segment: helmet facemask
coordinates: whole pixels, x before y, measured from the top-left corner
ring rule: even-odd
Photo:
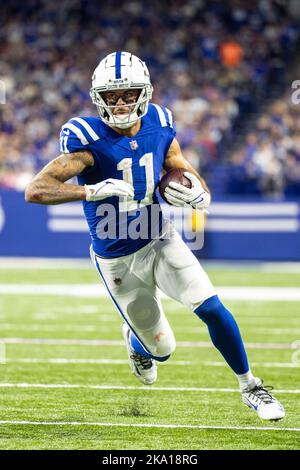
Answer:
[[[101,87],[95,87],[90,89],[90,95],[93,102],[97,107],[101,119],[109,126],[124,129],[130,128],[135,124],[148,112],[148,103],[152,96],[152,85],[148,84],[141,86],[130,86],[119,88],[115,86]],[[108,92],[120,91],[124,91],[127,90],[141,90],[136,100],[132,103],[120,104],[122,105],[117,104],[109,105],[105,100],[104,94]],[[114,109],[129,108],[129,112],[125,114],[114,114]]]

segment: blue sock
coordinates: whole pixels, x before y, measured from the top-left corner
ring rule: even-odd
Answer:
[[[131,330],[130,335],[130,342],[131,346],[135,352],[142,356],[149,358],[154,359],[160,362],[163,362],[167,360],[170,356],[171,355],[160,357],[154,356],[146,350],[139,340],[137,338]]]
[[[194,311],[198,317],[206,323],[214,346],[218,349],[232,370],[237,374],[244,374],[249,371],[249,367],[246,353],[238,326],[233,316],[224,306],[220,301],[216,294],[205,301]]]

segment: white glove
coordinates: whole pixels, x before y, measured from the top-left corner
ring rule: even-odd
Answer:
[[[211,197],[209,193],[205,191],[200,181],[196,176],[189,172],[184,172],[184,176],[185,176],[192,182],[192,187],[188,188],[178,183],[171,181],[165,190],[165,197],[169,203],[175,206],[186,206],[190,205],[195,209],[205,209],[209,206],[211,201]]]
[[[134,196],[134,190],[133,186],[126,182],[122,180],[109,178],[105,180],[94,185],[85,185],[86,199],[88,201],[97,201],[113,196],[120,196],[124,197],[133,198]]]

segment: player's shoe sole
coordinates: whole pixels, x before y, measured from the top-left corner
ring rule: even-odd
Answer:
[[[131,346],[129,337],[130,333],[130,329],[126,323],[124,322],[122,326],[122,332],[126,346],[127,350],[130,367],[133,373],[137,379],[145,385],[150,385],[154,383],[157,379],[157,368],[155,360],[142,356],[135,352]]]

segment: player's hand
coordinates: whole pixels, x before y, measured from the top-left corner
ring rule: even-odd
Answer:
[[[94,185],[85,185],[86,199],[88,201],[97,201],[113,196],[120,196],[130,198],[134,198],[134,190],[133,186],[126,182],[122,180],[116,179],[112,179],[110,178],[98,183]]]
[[[189,172],[184,172],[184,176],[185,176],[192,182],[192,187],[190,188],[175,182],[171,181],[165,190],[165,196],[169,203],[175,206],[186,206],[190,205],[195,209],[205,209],[209,206],[211,201],[211,197],[209,193],[204,189],[200,181],[196,176]]]

